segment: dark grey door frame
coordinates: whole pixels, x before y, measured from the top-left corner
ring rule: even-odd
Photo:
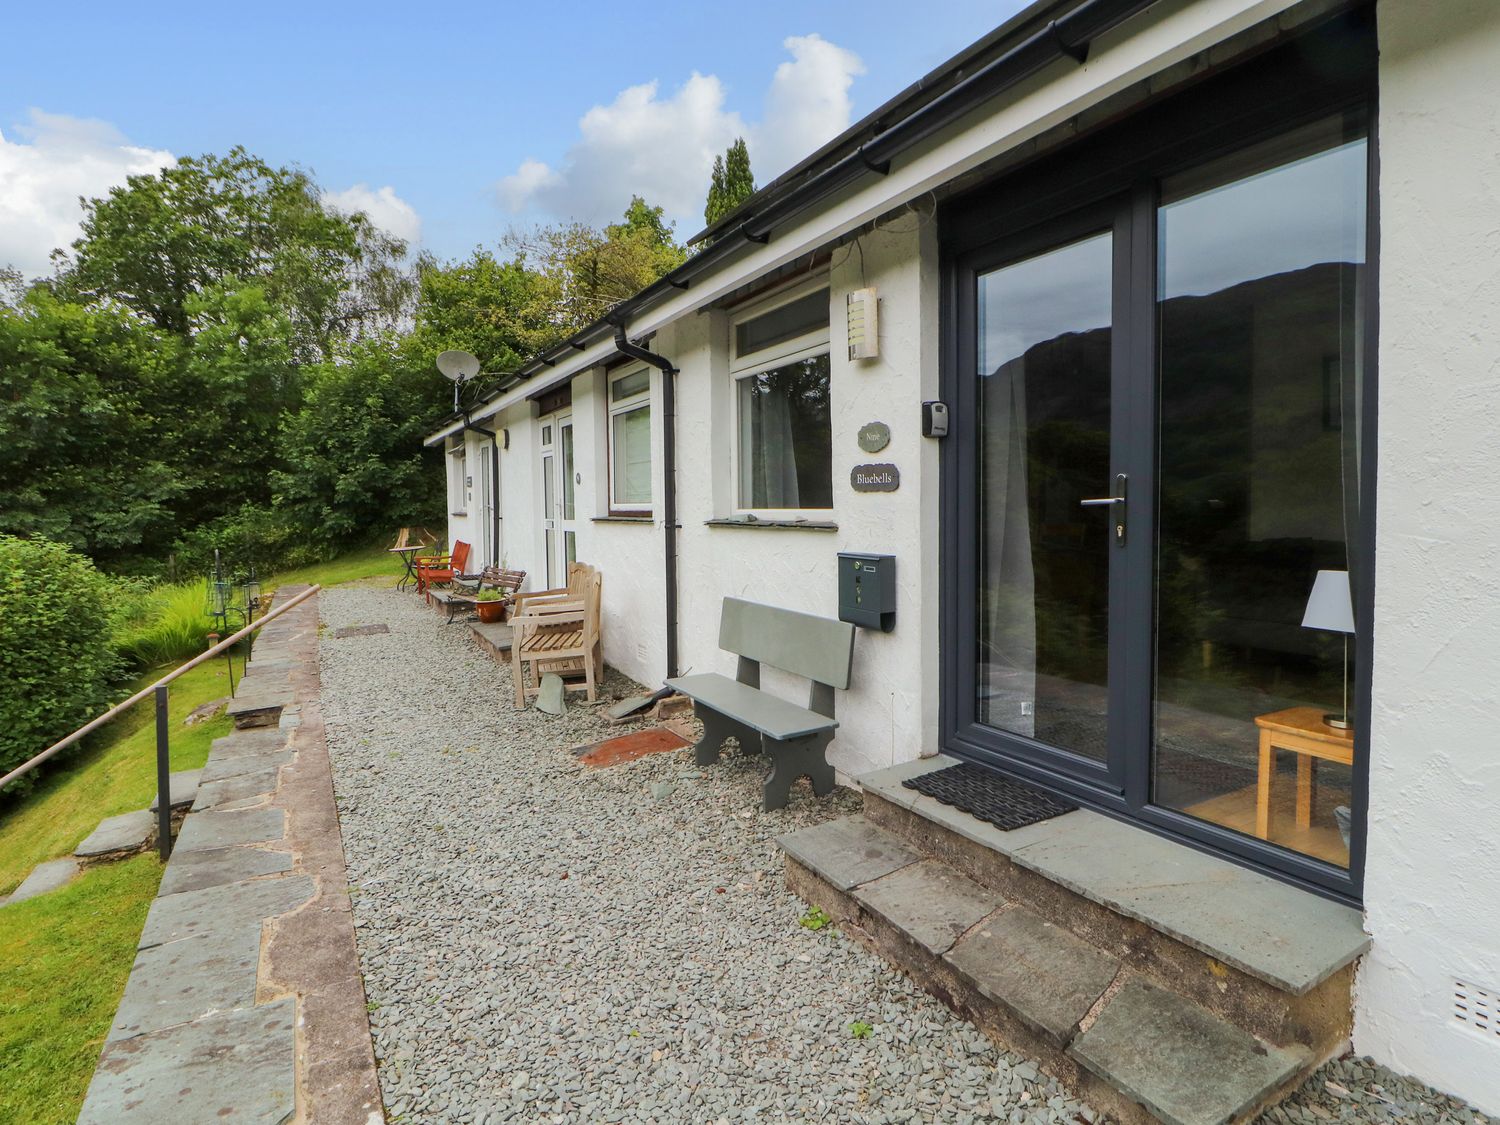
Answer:
[[[945,204],[939,217],[942,264],[941,396],[953,405],[954,426],[942,449],[940,625],[942,668],[940,723],[944,749],[957,757],[989,765],[1201,850],[1211,851],[1328,897],[1357,903],[1362,893],[1368,798],[1368,734],[1373,600],[1378,311],[1378,147],[1375,129],[1375,45],[1373,12],[1364,9],[1340,15],[1289,44],[1144,111],[1133,120],[1083,140]],[[1360,572],[1353,575],[1360,631],[1355,641],[1357,714],[1350,869],[1341,869],[1149,802],[1151,773],[1156,465],[1156,183],[1163,177],[1341,110],[1367,130],[1369,153],[1364,376],[1359,544]],[[1130,528],[1121,557],[1110,566],[1110,760],[1105,767],[975,723],[975,605],[977,500],[973,474],[978,452],[973,373],[976,273],[1099,230],[1107,212],[1116,230],[1112,471],[1130,475]]]

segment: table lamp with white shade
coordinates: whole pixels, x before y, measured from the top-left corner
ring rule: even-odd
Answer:
[[[1356,631],[1347,571],[1319,570],[1306,606],[1302,627],[1337,632],[1344,634],[1343,689],[1343,710],[1341,716],[1325,715],[1324,722],[1329,726],[1342,731],[1352,726],[1348,703],[1348,637]]]

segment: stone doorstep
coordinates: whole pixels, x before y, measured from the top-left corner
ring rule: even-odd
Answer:
[[[162,1125],[167,1122],[215,1122],[227,1119],[252,1125],[278,1125],[291,1119],[296,1109],[296,1001],[288,996],[260,1006],[216,1013],[175,1027],[106,1043],[78,1120],[79,1125]]]
[[[1113,912],[1137,921],[1291,995],[1302,996],[1361,956],[1370,947],[1360,912],[1101,814],[1082,809],[1007,833],[900,784],[907,778],[956,763],[954,759],[941,755],[880,770],[858,779],[866,795],[867,813],[876,813],[870,798],[918,816]]]
[[[862,816],[857,815],[812,826],[781,837],[776,841],[783,851],[843,893],[860,884],[870,882],[922,858],[893,835]]]
[[[1222,1125],[1245,1118],[1314,1061],[1305,1047],[1283,1049],[1262,1042],[1173,993],[1138,979],[1129,980],[1105,1008],[1088,1031],[1074,1041],[1068,1051],[1091,1071],[1171,1125]]]
[[[837,830],[826,823],[787,836],[788,882],[798,893],[856,923],[855,934],[867,933],[876,950],[972,1019],[968,1005],[989,1001],[996,1014],[977,1019],[986,1028],[1023,1028],[1018,1048],[1040,1056],[1044,1067],[1130,1120],[1165,1120],[1176,1125],[1219,1125],[1245,1120],[1317,1062],[1304,1047],[1279,1048],[1263,1041],[1187,999],[1142,979],[1112,955],[932,859],[904,862],[913,853],[904,841],[863,817],[849,817]],[[866,882],[844,887],[821,875],[826,870],[846,880],[862,863],[873,876]]]
[[[1002,910],[986,919],[943,956],[947,963],[972,983],[984,997],[1006,1008],[1018,1020],[1059,1048],[1072,1041],[1082,1021],[1122,969],[1120,961],[1062,928],[1047,922],[1027,909],[1017,906]]]

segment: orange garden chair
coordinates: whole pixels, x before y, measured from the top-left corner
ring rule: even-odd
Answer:
[[[427,555],[417,556],[414,563],[417,575],[418,592],[425,596],[429,587],[434,584],[445,584],[453,582],[456,577],[464,574],[469,559],[470,545],[463,541],[456,541],[450,555]]]

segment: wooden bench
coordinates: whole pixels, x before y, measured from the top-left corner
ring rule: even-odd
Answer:
[[[667,684],[694,701],[695,712],[704,725],[704,736],[695,748],[699,766],[717,762],[724,739],[736,736],[744,753],[763,752],[773,765],[763,784],[763,808],[772,811],[788,804],[790,787],[799,776],[809,776],[816,796],[830,794],[835,782],[834,768],[827,762],[826,751],[836,729],[834,691],[849,687],[855,627],[848,623],[728,597],[722,605],[719,647],[738,656],[736,680],[712,672],[669,679]],[[810,699],[805,708],[760,689],[760,668],[763,663],[811,680]]]

